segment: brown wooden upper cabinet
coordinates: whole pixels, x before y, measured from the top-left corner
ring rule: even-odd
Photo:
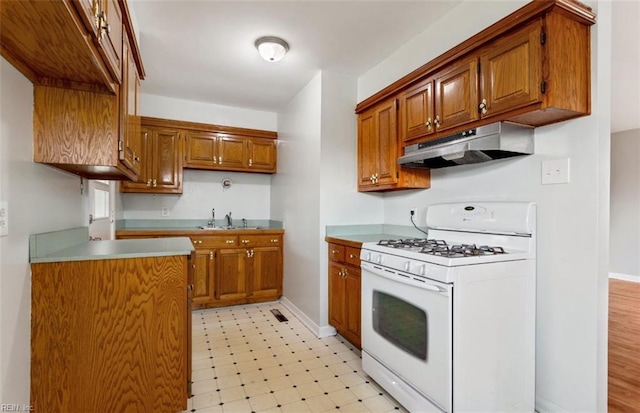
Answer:
[[[137,111],[137,97],[140,80],[144,78],[144,71],[127,4],[125,0],[67,0],[49,1],[0,1],[0,53],[34,84],[34,161],[47,164],[92,179],[136,180],[140,166],[139,121]]]
[[[492,122],[505,121],[535,127],[583,116],[590,114],[590,26],[595,23],[595,16],[587,6],[572,0],[534,0],[515,12],[390,85],[357,105],[356,114],[363,115],[389,99],[398,98],[400,103],[399,138],[402,146],[436,138]]]
[[[233,171],[250,172],[275,173],[277,166],[277,159],[276,140],[272,138],[246,136],[236,133],[222,133],[206,131],[186,131],[184,168]]]
[[[542,22],[540,18],[536,20],[509,36],[497,40],[485,48],[480,53],[480,100],[478,109],[483,119],[494,116],[541,101],[543,88],[542,65],[543,58],[542,51]]]
[[[121,192],[130,193],[150,193],[181,194],[183,190],[182,150],[181,132],[176,129],[172,129],[161,126],[155,126],[143,124],[141,130],[142,151],[141,156],[141,170],[137,180],[132,182],[125,181],[121,182]]]
[[[398,103],[397,99],[393,98],[380,103],[359,115],[358,120],[358,191],[374,191],[391,190],[407,188],[427,188],[430,183],[429,171],[399,167],[396,162],[399,151],[398,129],[397,122]]]

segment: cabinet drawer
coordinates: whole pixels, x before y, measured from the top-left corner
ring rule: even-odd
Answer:
[[[352,247],[346,247],[345,254],[345,262],[354,266],[359,267],[360,267],[360,249]]]
[[[205,235],[201,236],[190,236],[191,240],[193,244],[196,249],[210,248],[236,247],[238,244],[238,237],[234,235],[220,236],[210,236]]]
[[[270,234],[265,235],[239,235],[239,247],[248,246],[281,246],[281,236],[278,234]]]
[[[344,262],[345,260],[345,249],[346,247],[342,245],[330,243],[329,245],[328,252],[329,258],[330,260]]]

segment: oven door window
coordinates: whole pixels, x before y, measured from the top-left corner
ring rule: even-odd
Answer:
[[[373,290],[373,303],[372,322],[374,331],[399,348],[408,353],[422,360],[427,361],[427,356],[428,352],[427,345],[428,318],[426,312],[419,308],[403,300],[391,295],[379,291]]]

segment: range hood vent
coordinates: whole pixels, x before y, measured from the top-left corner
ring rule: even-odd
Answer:
[[[533,129],[501,122],[497,122],[492,124],[486,125],[429,141],[416,144],[405,147],[405,154],[398,159],[398,164],[407,167],[436,169],[451,166],[484,162],[496,159],[533,154],[534,146]]]

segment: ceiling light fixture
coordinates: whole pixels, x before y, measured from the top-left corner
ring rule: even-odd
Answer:
[[[267,37],[262,37],[256,40],[255,45],[263,59],[270,62],[276,62],[282,59],[286,53],[289,49],[289,46],[287,42],[280,38],[271,36],[265,36]]]

